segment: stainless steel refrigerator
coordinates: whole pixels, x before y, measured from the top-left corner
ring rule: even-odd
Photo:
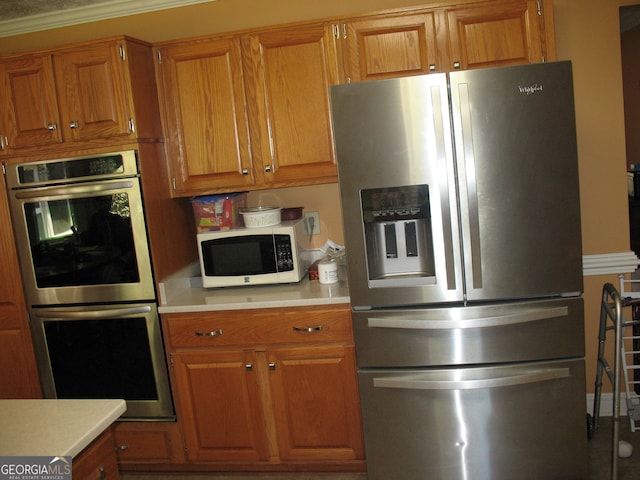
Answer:
[[[571,62],[550,63],[455,72],[342,85],[331,88],[332,118],[337,156],[369,480],[444,480],[585,479],[586,435],[581,243],[577,156]]]

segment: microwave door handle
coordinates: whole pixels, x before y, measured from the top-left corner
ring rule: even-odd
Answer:
[[[147,305],[142,306],[108,309],[89,310],[77,311],[66,311],[39,309],[33,312],[37,317],[49,320],[61,320],[84,319],[99,319],[106,318],[123,317],[131,315],[136,315],[145,314],[151,312],[151,307]]]
[[[48,187],[14,191],[15,199],[32,199],[41,198],[47,196],[58,196],[78,194],[83,194],[98,193],[104,191],[110,191],[116,189],[126,189],[134,187],[133,181],[120,181],[106,184],[99,183],[75,186]]]

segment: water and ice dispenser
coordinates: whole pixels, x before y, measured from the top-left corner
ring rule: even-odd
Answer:
[[[361,190],[361,197],[367,256],[367,264],[370,281],[399,278],[397,277],[413,278],[435,277],[435,272],[428,185],[412,185],[408,186],[369,189]]]

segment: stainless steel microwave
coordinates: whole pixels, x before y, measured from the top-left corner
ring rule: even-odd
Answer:
[[[309,247],[310,239],[306,231],[304,219],[286,221],[276,226],[256,228],[246,228],[198,233],[197,238],[203,287],[225,287],[299,282],[306,275],[310,262]]]

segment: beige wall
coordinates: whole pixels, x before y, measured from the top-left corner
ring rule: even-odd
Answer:
[[[583,235],[583,252],[587,255],[629,251],[626,187],[626,165],[619,26],[619,7],[639,3],[640,0],[555,0],[554,5],[558,59],[573,61],[580,170]],[[209,3],[43,32],[0,39],[0,54],[120,34],[126,34],[153,42],[196,35],[345,14],[351,14],[417,4],[415,0],[323,0],[219,0]],[[321,241],[326,236],[340,242],[343,237],[339,219],[333,215],[339,203],[335,186],[301,188],[272,193],[291,206],[305,205],[307,209],[320,211],[322,231]],[[585,281],[588,387],[591,391],[595,359],[600,290],[604,281],[616,281],[614,277],[587,277]],[[257,202],[261,201],[254,193],[251,198]]]

